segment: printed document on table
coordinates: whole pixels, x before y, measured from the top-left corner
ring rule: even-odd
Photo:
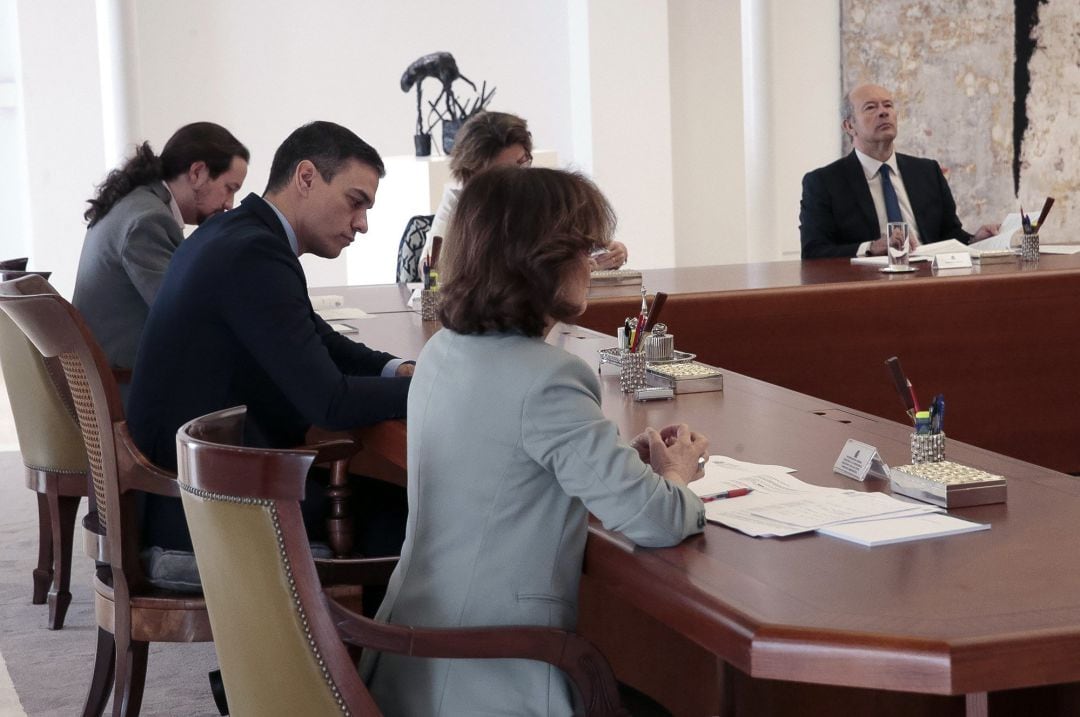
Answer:
[[[1080,253],[1080,244],[1062,244],[1056,245],[1044,244],[1040,244],[1040,254],[1059,254],[1068,255]]]
[[[340,307],[338,308],[328,308],[316,311],[320,317],[327,321],[336,321],[354,319],[364,319],[371,318],[372,315],[357,308]]]
[[[822,526],[844,521],[875,519],[884,515],[895,516],[910,515],[941,510],[936,506],[901,501],[882,493],[869,493],[818,486],[804,482],[791,475],[795,470],[783,466],[751,464],[723,456],[714,456],[705,465],[705,477],[689,485],[697,495],[709,495],[737,488],[752,488],[748,495],[709,502],[705,505],[707,519],[756,537],[783,536],[812,531]]]
[[[931,257],[939,254],[948,253],[970,253],[970,247],[955,239],[950,239],[928,244],[922,244],[915,248],[910,255],[912,261],[917,257]]]
[[[318,312],[322,310],[340,307],[344,306],[344,297],[339,295],[319,295],[319,296],[309,296],[313,309]]]
[[[1009,213],[1000,225],[998,234],[971,244],[967,247],[974,253],[985,251],[1007,250],[1011,248],[1012,237],[1022,229],[1022,220],[1020,213]]]
[[[990,529],[991,525],[971,522],[942,514],[926,514],[922,515],[842,524],[819,529],[820,533],[870,547],[910,541],[986,530]]]

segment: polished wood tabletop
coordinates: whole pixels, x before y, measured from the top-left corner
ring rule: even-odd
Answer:
[[[847,259],[772,263],[646,271],[643,278],[649,292],[666,291],[669,295],[661,320],[668,325],[678,349],[696,353],[702,361],[883,417],[903,419],[903,410],[883,362],[898,355],[924,403],[940,392],[947,401],[947,434],[998,452],[1069,473],[1080,473],[1080,411],[1074,410],[1080,399],[1080,340],[1080,256],[1044,256],[1038,264],[994,264],[975,269],[934,272],[926,263],[909,275],[885,275],[873,267],[851,265]],[[640,296],[593,298],[580,323],[609,334],[640,306]]]
[[[606,597],[627,605],[752,678],[944,695],[964,695],[967,715],[985,714],[986,692],[1080,681],[1080,483],[1072,477],[950,439],[946,457],[1008,478],[1008,503],[952,510],[955,516],[992,524],[990,531],[870,548],[814,534],[781,539],[754,539],[717,525],[671,549],[634,549],[620,536],[593,525],[584,566],[588,583],[601,586]],[[861,484],[831,472],[845,441],[851,437],[876,446],[890,466],[909,462],[909,426],[728,371],[723,392],[681,395],[672,401],[637,403],[619,392],[617,376],[606,367],[601,377],[604,410],[625,436],[680,420],[709,435],[712,452],[752,462],[790,466],[804,482],[860,490],[886,490],[880,480]],[[362,321],[359,338],[372,346],[414,358],[437,326],[413,314],[393,313]],[[613,339],[574,327],[559,326],[548,339],[597,366],[597,352]],[[397,433],[398,441],[388,449],[402,459],[404,424],[379,427],[383,437]]]

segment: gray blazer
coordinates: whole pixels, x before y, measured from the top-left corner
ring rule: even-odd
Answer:
[[[669,546],[704,528],[704,505],[691,491],[660,478],[618,436],[616,426],[601,413],[599,383],[594,371],[580,359],[539,339],[513,334],[469,336],[442,329],[427,344],[419,358],[408,401],[408,479],[409,515],[402,555],[376,619],[393,623],[432,627],[528,625],[575,629],[577,601],[589,512],[641,546]],[[567,715],[574,710],[570,687],[560,671],[543,663],[520,660],[439,660],[367,653],[361,667],[382,710],[389,716],[528,715]]]
[[[136,188],[114,205],[106,215],[87,231],[80,258],[72,304],[79,310],[113,366],[132,369],[149,308],[157,293],[172,255],[183,239],[183,232],[170,211],[168,189],[160,182],[153,182]]]

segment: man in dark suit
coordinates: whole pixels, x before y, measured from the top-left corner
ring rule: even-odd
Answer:
[[[311,424],[332,430],[343,430],[403,416],[413,365],[340,336],[313,311],[298,255],[306,253],[333,259],[367,227],[367,210],[372,206],[384,166],[377,152],[348,129],[329,122],[314,122],[295,130],[275,152],[265,196],[249,195],[238,208],[210,219],[176,250],[147,322],[136,361],[127,419],[135,442],[153,462],[170,469],[176,466],[175,433],[184,422],[209,412],[241,404],[248,406],[246,429],[251,444],[278,447],[301,445]],[[144,544],[190,551],[190,540],[178,500],[148,495],[144,520]]]
[[[973,236],[964,230],[957,215],[954,199],[938,163],[934,160],[893,153],[893,146],[897,133],[896,109],[891,94],[877,85],[860,85],[845,97],[842,126],[855,147],[850,155],[804,175],[800,217],[802,259],[884,255],[886,250],[884,236],[887,221],[904,221],[909,225],[914,246],[953,238],[966,243],[992,236],[998,229],[993,225],[983,225]]]

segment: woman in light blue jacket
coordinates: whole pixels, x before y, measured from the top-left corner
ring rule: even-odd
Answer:
[[[543,340],[554,324],[579,317],[586,305],[590,252],[608,246],[614,226],[614,212],[594,184],[580,175],[549,169],[493,169],[477,175],[463,190],[442,259],[441,316],[444,328],[432,337],[418,359],[408,401],[408,523],[403,553],[376,619],[422,627],[532,625],[574,630],[588,512],[642,546],[671,546],[704,528],[704,507],[686,485],[700,475],[699,459],[707,455],[708,440],[683,425],[647,431],[627,445],[601,411],[598,377],[584,361]],[[545,663],[522,660],[445,660],[368,653],[363,670],[382,711],[392,716],[567,715],[574,711],[574,696],[563,674]]]

